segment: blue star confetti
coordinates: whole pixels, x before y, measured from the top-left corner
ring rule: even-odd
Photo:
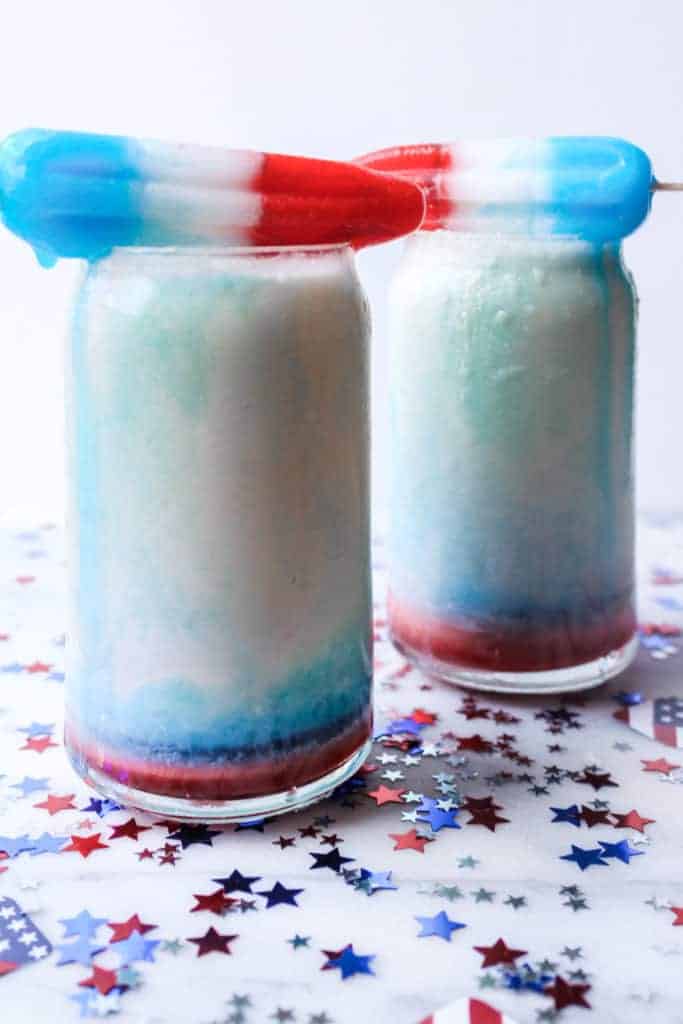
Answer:
[[[282,904],[297,906],[296,897],[304,891],[303,889],[288,889],[278,881],[271,890],[259,891],[257,894],[266,898],[267,902],[266,909]]]
[[[64,937],[66,938],[74,936],[84,938],[93,938],[96,934],[99,928],[107,923],[107,919],[93,917],[88,911],[84,909],[77,915],[71,918],[59,919],[64,929]]]
[[[346,980],[355,975],[360,974],[375,975],[371,965],[376,955],[359,955],[354,952],[353,945],[351,944],[345,947],[337,956],[329,957],[324,969],[340,969],[342,980]]]
[[[415,919],[421,926],[421,930],[418,935],[418,938],[433,936],[438,936],[446,941],[450,942],[452,932],[467,927],[463,923],[452,921],[444,911],[441,911],[433,917],[424,917],[416,916]]]
[[[634,857],[643,855],[643,851],[639,851],[635,850],[629,846],[628,840],[624,840],[614,843],[599,841],[603,857],[617,859],[628,865]]]
[[[24,798],[36,792],[46,791],[49,787],[49,778],[38,778],[24,777],[21,782],[13,784],[11,788],[20,789]]]
[[[572,844],[571,849],[571,854],[561,856],[560,859],[576,863],[579,868],[583,871],[592,866],[607,866],[607,861],[603,859],[604,854],[602,848],[588,849],[588,850],[580,848]]]
[[[550,810],[556,816],[552,819],[552,823],[559,822],[567,822],[575,826],[580,828],[581,823],[580,811],[576,803],[566,808],[551,807]]]

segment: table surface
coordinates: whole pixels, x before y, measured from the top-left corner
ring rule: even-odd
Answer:
[[[558,1019],[640,1024],[648,1012],[661,1024],[683,1022],[680,994],[683,910],[683,754],[614,717],[616,710],[652,723],[651,706],[626,702],[682,696],[680,640],[646,628],[636,662],[625,674],[594,693],[566,699],[475,695],[430,680],[408,666],[385,639],[382,568],[377,566],[376,704],[379,739],[364,773],[332,799],[301,813],[242,828],[172,828],[138,812],[110,808],[74,776],[61,746],[65,611],[63,534],[46,526],[0,535],[0,852],[0,991],[3,1022],[62,1022],[96,1015],[145,1024],[293,1021],[303,1024],[416,1024],[440,1007],[466,996],[483,999],[519,1023]],[[683,523],[663,520],[640,524],[639,616],[645,627],[683,627]]]

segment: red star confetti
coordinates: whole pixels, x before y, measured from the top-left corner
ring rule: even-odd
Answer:
[[[490,709],[483,707],[478,707],[475,705],[463,705],[463,706],[458,713],[465,716],[467,720],[480,719],[490,719]]]
[[[520,718],[502,710],[499,710],[494,713],[493,718],[496,723],[501,724],[516,724],[521,722]]]
[[[80,853],[83,858],[89,857],[95,850],[108,848],[108,844],[104,844],[100,843],[101,833],[97,833],[86,837],[75,835],[71,835],[71,843],[67,846],[63,848],[65,852],[72,851]]]
[[[545,987],[544,994],[551,996],[555,1003],[555,1009],[558,1011],[568,1006],[575,1005],[590,1009],[590,1004],[584,999],[585,993],[589,991],[591,986],[586,984],[569,984],[560,975],[556,976],[553,986]]]
[[[458,751],[471,751],[475,753],[492,753],[495,745],[478,734],[469,737],[458,737]]]
[[[427,725],[434,724],[437,720],[438,716],[421,708],[415,708],[408,717],[418,724]]]
[[[490,809],[474,812],[470,818],[466,823],[468,825],[477,825],[485,827],[490,831],[495,832],[496,826],[503,823],[509,823],[509,819],[497,815],[495,809],[491,808]]]
[[[654,819],[648,819],[642,816],[634,809],[625,814],[617,814],[612,811],[612,817],[617,820],[612,824],[616,828],[631,828],[643,833],[645,830],[644,826],[651,823],[656,823]]]
[[[669,774],[672,770],[682,767],[678,764],[670,763],[664,758],[659,758],[655,760],[649,760],[641,759],[641,762],[644,766],[643,771],[648,772],[658,772],[664,774]]]
[[[487,796],[482,798],[476,798],[467,796],[463,801],[463,807],[470,813],[474,813],[480,810],[486,810],[490,809],[499,810],[503,810],[502,806],[497,804],[491,796]]]
[[[668,908],[675,915],[675,919],[672,923],[673,926],[683,926],[683,907],[671,906]]]
[[[272,840],[272,845],[278,845],[282,849],[295,846],[296,844],[296,837],[287,837],[281,836],[276,840]]]
[[[106,995],[119,984],[117,980],[117,971],[113,970],[107,970],[93,964],[91,976],[79,982],[78,985],[82,987],[95,988],[103,995]]]
[[[21,750],[30,750],[39,753],[43,753],[48,747],[56,747],[59,745],[52,741],[50,737],[46,736],[47,737],[31,737],[27,739],[25,745],[19,748]]]
[[[110,942],[126,941],[135,932],[142,935],[158,927],[153,924],[143,923],[137,914],[133,914],[127,921],[118,923],[112,922],[108,923],[107,927],[111,929],[112,933],[110,938]]]
[[[239,901],[227,896],[223,889],[221,888],[207,895],[197,894],[193,894],[196,904],[190,912],[208,911],[220,916],[223,916],[229,908]]]
[[[227,955],[231,955],[230,943],[238,937],[237,935],[227,935],[219,933],[211,926],[204,935],[200,937],[188,938],[188,941],[193,943],[198,947],[197,956],[200,957],[213,952],[223,953]]]
[[[40,802],[33,805],[34,807],[46,810],[51,816],[65,810],[73,809],[77,809],[73,802],[75,794],[70,794],[63,796],[48,795],[45,801]]]
[[[504,941],[500,937],[491,947],[481,946],[476,946],[472,948],[483,955],[482,968],[493,966],[500,964],[514,964],[515,960],[521,956],[526,954],[527,950],[520,950],[508,947]]]
[[[36,577],[29,575],[23,575],[15,577],[16,582],[22,585],[26,585],[35,582]]]
[[[160,864],[169,864],[175,866],[176,862],[180,859],[179,855],[171,851],[167,852],[163,852],[158,862]]]
[[[306,827],[298,829],[299,835],[303,838],[308,837],[313,838],[317,838],[321,830],[312,825]]]
[[[34,662],[25,666],[25,670],[31,674],[42,673],[48,673],[52,668],[52,664],[43,663],[39,661]]]
[[[611,773],[607,772],[596,772],[586,768],[580,775],[575,778],[576,783],[590,785],[597,791],[606,787],[615,787],[619,785],[611,779]]]
[[[126,837],[137,840],[140,832],[150,830],[150,826],[142,826],[137,824],[134,818],[131,818],[123,824],[112,826],[112,831],[109,837],[109,840]]]
[[[154,859],[154,852],[147,848],[145,848],[141,851],[137,852],[137,856],[139,861],[147,859]]]
[[[416,830],[414,829],[402,834],[389,834],[389,838],[396,840],[393,849],[396,851],[410,849],[414,850],[420,853],[424,853],[425,846],[430,840],[425,837],[419,836]]]
[[[609,818],[610,812],[606,810],[598,810],[582,805],[579,817],[590,829],[599,824],[611,824]]]
[[[392,789],[381,784],[376,791],[369,791],[367,795],[375,800],[378,807],[388,803],[402,803],[401,798],[406,789]]]

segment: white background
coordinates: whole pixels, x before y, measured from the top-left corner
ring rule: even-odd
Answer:
[[[660,179],[683,177],[683,5],[676,0],[513,0],[339,0],[270,0],[118,0],[114,3],[24,0],[4,6],[0,68],[0,135],[25,126],[87,129],[341,158],[389,144],[502,135],[607,134],[627,137],[648,151]],[[62,351],[69,300],[79,268],[66,262],[50,272],[40,270],[28,248],[0,230],[0,517],[14,521],[63,517]],[[683,467],[679,452],[683,433],[683,359],[679,326],[683,292],[680,240],[683,223],[683,195],[657,196],[650,220],[626,246],[626,259],[635,273],[641,298],[638,430],[639,504],[650,509],[683,508]],[[375,318],[376,462],[383,465],[386,282],[401,249],[397,244],[362,254],[360,264]],[[376,475],[376,496],[381,500],[385,486],[381,469]]]

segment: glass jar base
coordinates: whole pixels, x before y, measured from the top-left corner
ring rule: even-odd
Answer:
[[[275,794],[231,800],[211,800],[191,799],[157,794],[128,786],[89,765],[82,771],[82,764],[71,757],[73,767],[82,778],[102,795],[128,807],[180,822],[208,822],[216,824],[229,824],[276,816],[300,810],[327,797],[339,786],[359,770],[367,758],[372,745],[372,738],[368,740],[340,765],[325,775],[306,784]]]
[[[449,663],[412,648],[392,635],[392,641],[397,648],[410,662],[430,676],[461,687],[485,691],[520,694],[548,694],[578,691],[596,687],[625,670],[635,658],[638,648],[638,638],[635,634],[624,645],[592,661],[575,666],[554,670],[522,672],[503,672],[492,670],[473,669]]]

